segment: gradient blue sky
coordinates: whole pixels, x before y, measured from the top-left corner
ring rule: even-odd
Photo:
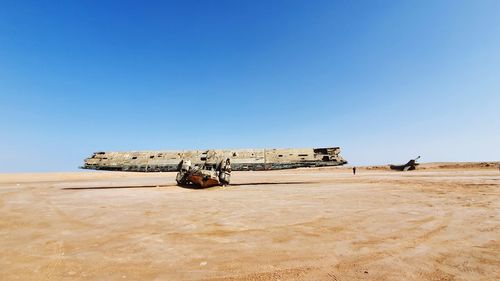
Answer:
[[[344,158],[354,165],[405,162],[408,158],[421,155],[423,162],[500,160],[500,1],[250,1],[38,1],[0,1],[0,172],[31,171],[74,171],[94,151],[272,147],[342,146]]]

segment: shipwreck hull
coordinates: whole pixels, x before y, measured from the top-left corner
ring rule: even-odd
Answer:
[[[148,172],[169,172],[178,170],[178,165],[181,160],[190,160],[195,165],[201,165],[205,163],[217,163],[221,159],[230,158],[232,169],[236,171],[250,171],[290,169],[304,167],[315,167],[336,166],[348,163],[340,155],[340,147],[332,147],[330,148],[277,149],[250,149],[228,150],[201,150],[179,151],[156,151],[134,152],[97,152],[85,160],[84,164],[81,168],[85,169],[119,171]]]

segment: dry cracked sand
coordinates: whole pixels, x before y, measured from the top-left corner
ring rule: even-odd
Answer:
[[[174,185],[175,173],[155,173],[89,172],[35,174],[0,174],[0,280],[500,280],[500,174],[497,168],[427,169],[402,173],[382,170],[359,169],[354,177],[347,168],[308,169],[256,172],[233,172],[233,186],[200,190],[181,188]]]

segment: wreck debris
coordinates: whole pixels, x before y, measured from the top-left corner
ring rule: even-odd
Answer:
[[[228,185],[230,181],[231,166],[229,157],[226,159],[220,161],[217,165],[213,165],[209,163],[206,163],[201,166],[193,166],[190,160],[182,160],[179,164],[179,171],[176,176],[177,185],[184,186],[194,185],[198,187],[205,188],[219,185],[224,186]]]
[[[420,158],[420,156],[416,157],[418,158],[412,159],[405,164],[403,165],[389,165],[389,166],[391,170],[403,171],[416,170],[414,169],[420,164],[415,162]]]

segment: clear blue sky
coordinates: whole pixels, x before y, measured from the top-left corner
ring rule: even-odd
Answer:
[[[0,1],[0,172],[25,171],[59,171],[74,170],[94,151],[274,147],[341,146],[345,158],[355,165],[405,162],[408,158],[421,155],[424,162],[500,160],[500,0],[461,1],[140,1]]]

